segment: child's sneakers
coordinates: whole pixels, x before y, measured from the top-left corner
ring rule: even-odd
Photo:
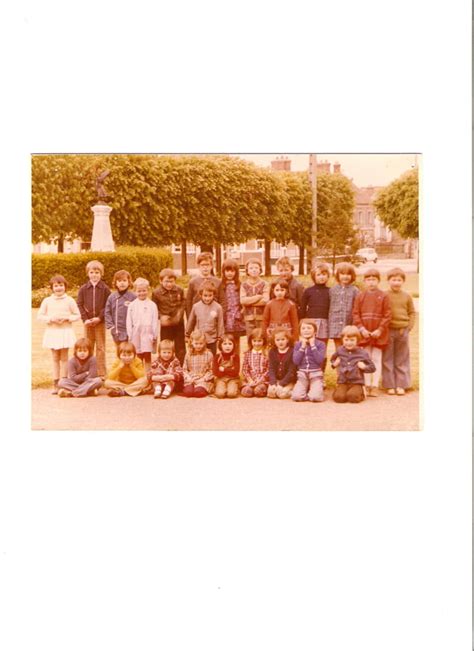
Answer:
[[[379,395],[379,391],[377,387],[373,386],[372,387],[368,387],[368,396],[373,397],[378,397]]]
[[[70,397],[72,396],[72,392],[63,388],[62,388],[57,391],[57,395],[62,398],[66,397]]]
[[[119,388],[115,388],[108,391],[108,396],[113,397],[118,397],[125,396],[125,392],[124,390]]]
[[[162,390],[160,386],[157,386],[154,391],[154,398],[157,399],[161,397]]]
[[[391,388],[387,390],[387,394],[390,395],[395,395],[396,393],[395,389],[393,388]]]
[[[395,391],[397,396],[400,396],[405,395],[405,390],[403,388],[399,387],[397,387]]]

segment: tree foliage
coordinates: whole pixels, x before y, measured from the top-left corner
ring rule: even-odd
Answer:
[[[418,170],[414,169],[404,174],[390,184],[380,192],[373,203],[382,222],[391,229],[396,231],[404,238],[418,238],[419,232],[419,191]]]
[[[343,174],[320,174],[317,179],[317,232],[316,237],[318,253],[329,252],[334,255],[344,251],[347,246],[352,247],[355,239],[355,230],[353,221],[354,199],[354,193],[350,181]]]

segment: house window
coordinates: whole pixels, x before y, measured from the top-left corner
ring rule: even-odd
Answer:
[[[263,249],[264,247],[264,240],[257,240],[257,250]]]
[[[359,211],[358,216],[358,222],[361,226],[362,224],[362,211]]]

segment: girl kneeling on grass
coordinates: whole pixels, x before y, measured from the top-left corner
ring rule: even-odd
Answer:
[[[117,348],[117,354],[118,358],[110,371],[104,383],[104,387],[109,390],[107,394],[111,397],[115,397],[128,395],[134,397],[146,392],[148,385],[148,381],[142,361],[137,357],[135,346],[130,342],[121,342]]]
[[[59,397],[85,397],[89,395],[97,396],[100,387],[102,386],[102,380],[98,377],[96,357],[92,355],[92,343],[86,338],[79,338],[74,345],[74,354],[68,363],[68,377],[60,379],[58,386],[59,388],[58,393]]]
[[[232,334],[226,333],[218,343],[217,347],[218,349],[213,361],[213,372],[216,379],[214,392],[217,398],[222,398],[226,397],[233,398],[237,397],[239,393],[239,381],[240,363],[239,356],[236,352],[236,344]]]
[[[184,384],[183,395],[186,397],[192,397],[201,398],[206,396],[212,391],[214,378],[212,369],[213,363],[213,354],[206,346],[206,339],[205,334],[198,330],[194,330],[190,335],[188,352],[186,354],[183,366],[184,376]]]
[[[325,358],[326,350],[325,344],[317,339],[317,327],[313,319],[301,319],[299,328],[300,334],[300,339],[295,345],[293,353],[293,361],[297,368],[297,381],[292,392],[291,398],[295,401],[304,401],[321,402],[324,400],[322,364]]]
[[[245,397],[265,397],[267,393],[269,381],[269,375],[268,371],[269,365],[268,358],[265,353],[266,339],[264,332],[262,328],[256,328],[248,335],[248,344],[249,348],[244,354],[242,370],[243,385],[241,391],[241,395]]]

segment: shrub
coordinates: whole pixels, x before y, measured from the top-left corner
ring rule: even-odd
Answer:
[[[139,276],[148,279],[152,287],[159,285],[159,274],[162,268],[174,266],[171,252],[166,249],[128,246],[119,248],[114,252],[97,252],[91,251],[78,253],[46,254],[32,254],[32,290],[42,290],[47,287],[50,279],[55,274],[62,274],[66,279],[70,288],[74,286],[80,286],[87,281],[85,269],[87,262],[91,260],[99,260],[104,265],[105,271],[103,280],[110,286],[115,272],[121,269],[129,271],[133,279]]]

